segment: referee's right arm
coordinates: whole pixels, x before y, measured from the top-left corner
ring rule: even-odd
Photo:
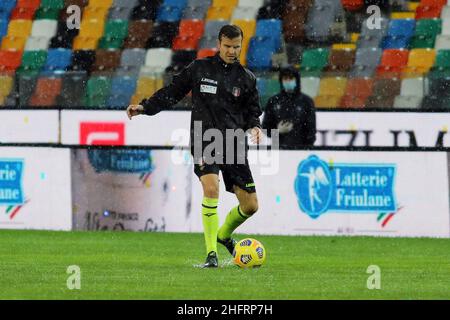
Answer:
[[[154,115],[161,111],[161,110],[169,108],[173,106],[183,98],[192,90],[193,84],[193,70],[195,61],[189,65],[180,73],[174,76],[171,83],[167,86],[162,88],[153,94],[150,98],[144,99],[137,105],[129,105],[127,109],[127,114],[130,119],[134,116],[139,114]]]

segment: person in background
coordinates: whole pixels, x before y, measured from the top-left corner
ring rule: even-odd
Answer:
[[[279,75],[279,79],[281,88],[281,92],[269,99],[265,108],[262,124],[263,129],[266,129],[269,137],[271,129],[279,129],[279,140],[280,148],[285,149],[292,149],[301,148],[313,145],[316,139],[316,124],[315,107],[313,99],[301,92],[301,83],[299,73],[294,67],[288,66],[281,69]]]

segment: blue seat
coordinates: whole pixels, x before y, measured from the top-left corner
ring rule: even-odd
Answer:
[[[111,91],[112,93],[118,95],[123,95],[131,97],[134,93],[136,89],[137,83],[137,79],[133,77],[125,76],[120,76],[112,78]]]
[[[257,23],[255,36],[257,37],[268,38],[272,39],[274,51],[278,51],[281,47],[282,29],[282,25],[281,20],[275,19],[264,19],[262,20],[258,20]]]
[[[155,20],[160,21],[171,22],[180,21],[181,19],[184,8],[176,6],[160,6],[158,10],[157,19]]]
[[[107,102],[106,101],[106,106],[120,109],[123,109],[123,107],[128,105],[130,103],[131,97],[132,95],[117,94],[113,94],[109,96]]]
[[[270,69],[272,65],[272,61],[271,60],[272,56],[275,51],[273,43],[273,39],[269,38],[261,37],[255,37],[251,38],[247,55],[247,67],[254,69]]]
[[[1,1],[0,2],[0,12],[3,9],[8,12],[12,11],[13,9],[16,5],[16,0],[3,0]]]
[[[257,22],[255,36],[264,37],[280,37],[280,36],[282,32],[282,25],[281,20],[275,19],[264,19],[262,20],[258,20]]]
[[[185,8],[187,5],[187,0],[164,0],[163,4],[161,5],[166,6],[176,6],[181,8]]]
[[[415,20],[413,19],[395,19],[390,21],[387,36],[394,37],[404,37],[408,38],[413,36],[414,35],[415,25]]]
[[[4,9],[0,8],[0,20],[4,20],[8,21],[10,16],[10,11],[8,11]]]
[[[382,44],[382,49],[393,49],[408,48],[411,37],[394,37],[388,36],[383,39]]]
[[[44,70],[64,70],[71,65],[72,54],[72,50],[63,48],[58,48],[54,49],[49,49],[48,51],[46,63]]]
[[[0,37],[2,37],[6,35],[7,33],[8,25],[8,21],[6,20],[0,19]]]

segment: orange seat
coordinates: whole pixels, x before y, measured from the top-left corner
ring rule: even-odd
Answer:
[[[358,97],[364,97],[366,98],[372,94],[373,80],[369,78],[352,78],[348,80],[346,89],[345,94],[346,95]]]
[[[0,50],[0,70],[3,71],[9,71],[17,69],[21,64],[23,51],[11,50]]]
[[[39,78],[36,85],[35,94],[39,95],[43,95],[56,96],[60,93],[62,85],[62,78],[42,77],[40,78]]]
[[[183,37],[185,36],[178,36],[173,40],[173,44],[172,49],[175,50],[193,50],[197,49],[199,39],[191,36]]]
[[[341,100],[340,105],[340,107],[347,108],[363,108],[366,106],[366,102],[368,97],[364,96],[344,95]]]
[[[204,22],[201,20],[196,20],[181,20],[179,28],[179,36],[189,37],[193,37],[198,39],[201,38],[204,32]]]
[[[197,54],[197,59],[201,59],[206,57],[213,56],[218,52],[217,48],[205,48],[200,50],[199,50]]]
[[[383,52],[380,64],[377,68],[377,75],[382,73],[397,72],[401,72],[407,64],[409,55],[409,50],[401,49],[387,49],[383,51]]]

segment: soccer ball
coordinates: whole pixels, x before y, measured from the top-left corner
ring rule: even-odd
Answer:
[[[249,237],[238,242],[235,247],[233,253],[233,262],[238,266],[242,268],[246,268],[259,267],[264,263],[266,256],[266,252],[264,246],[258,241]]]

